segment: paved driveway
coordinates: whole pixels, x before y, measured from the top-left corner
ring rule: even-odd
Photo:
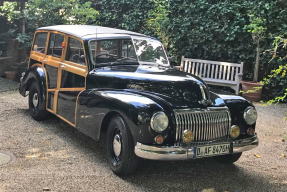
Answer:
[[[34,121],[28,114],[27,99],[20,96],[16,91],[0,93],[0,151],[11,153],[16,157],[12,163],[0,167],[0,191],[99,191],[224,191],[287,191],[287,158],[281,155],[287,155],[287,142],[282,142],[287,133],[287,122],[283,120],[283,116],[287,111],[287,105],[263,107],[257,104],[259,115],[257,130],[260,140],[260,146],[252,151],[244,153],[240,160],[233,165],[225,166],[214,162],[211,158],[177,162],[167,162],[145,161],[138,173],[130,177],[122,178],[115,176],[110,170],[106,162],[104,140],[96,142],[80,133],[70,126],[53,116],[48,120],[41,122]],[[262,157],[255,157],[254,153]]]

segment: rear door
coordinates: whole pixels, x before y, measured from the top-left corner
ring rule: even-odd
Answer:
[[[67,36],[65,39],[65,44],[64,58],[62,62],[60,62],[59,69],[59,77],[57,93],[57,114],[64,120],[74,126],[76,125],[76,106],[77,98],[80,92],[86,89],[86,78],[88,70],[85,55],[84,45],[82,40],[78,38],[71,36]]]
[[[56,99],[60,82],[60,72],[59,67],[64,58],[63,57],[64,50],[62,45],[65,39],[65,35],[57,32],[49,32],[48,37],[49,35],[48,47],[46,57],[43,62],[47,73],[48,90],[47,99],[47,110],[53,113],[57,113],[57,99]]]

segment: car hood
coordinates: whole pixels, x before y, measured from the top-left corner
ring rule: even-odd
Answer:
[[[122,66],[113,66],[97,68],[91,71],[87,77],[87,89],[100,88],[125,89],[125,90],[150,97],[156,100],[162,99],[170,105],[175,108],[197,107],[202,108],[209,106],[213,106],[224,105],[224,102],[214,94],[210,94],[206,85],[201,79],[193,75],[170,68],[153,66],[141,65],[134,66],[128,65]]]

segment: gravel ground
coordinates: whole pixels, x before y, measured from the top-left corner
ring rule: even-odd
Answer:
[[[27,98],[23,98],[15,91],[0,93],[0,151],[14,154],[15,158],[12,163],[0,167],[0,191],[127,191],[202,191],[206,192],[221,191],[287,191],[287,158],[282,156],[284,153],[287,157],[287,121],[282,120],[287,112],[287,105],[270,106],[264,107],[259,104],[255,104],[259,114],[257,129],[261,144],[256,149],[243,153],[242,157],[233,165],[222,165],[215,162],[210,158],[176,162],[145,161],[138,173],[130,177],[122,178],[114,175],[110,170],[106,162],[104,139],[96,142],[80,133],[70,126],[54,116],[43,122],[36,122],[28,114]],[[255,154],[261,156],[256,158]]]

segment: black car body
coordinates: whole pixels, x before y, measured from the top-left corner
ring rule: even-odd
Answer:
[[[96,26],[72,25],[41,27],[36,32],[29,62],[29,69],[21,79],[19,91],[24,96],[29,91],[29,106],[32,117],[37,120],[43,120],[49,112],[54,114],[93,139],[98,140],[103,132],[107,132],[107,145],[108,159],[112,169],[116,174],[123,175],[131,173],[135,168],[138,157],[157,160],[180,160],[213,156],[219,161],[225,163],[232,163],[239,159],[241,152],[252,149],[258,145],[258,139],[255,132],[256,111],[252,103],[239,96],[218,95],[210,91],[207,86],[200,78],[184,72],[179,71],[171,67],[163,47],[159,41],[153,38],[142,34],[121,30]]]

